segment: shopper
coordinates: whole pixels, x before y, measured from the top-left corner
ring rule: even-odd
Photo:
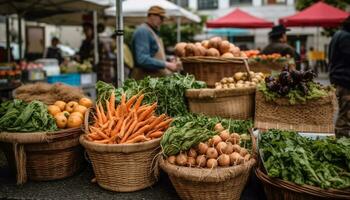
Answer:
[[[156,6],[152,6],[148,11],[147,22],[139,26],[135,31],[132,38],[132,49],[135,62],[135,67],[132,71],[131,76],[136,79],[141,79],[147,76],[162,76],[169,75],[178,70],[177,63],[175,62],[167,62],[164,48],[162,40],[158,35],[160,27],[164,20],[166,16],[165,11],[162,7]]]
[[[57,59],[60,65],[61,64],[63,60],[61,49],[58,46],[58,45],[60,42],[58,38],[57,37],[53,37],[51,40],[51,46],[46,49],[44,53],[44,58],[52,58]]]
[[[331,83],[336,86],[336,92],[338,103],[339,108],[335,126],[335,133],[337,137],[345,136],[350,138],[350,16],[344,21],[342,29],[336,32],[333,37],[330,43],[329,50],[329,57],[330,79]]]
[[[84,23],[83,26],[83,30],[85,37],[85,39],[83,40],[78,53],[78,59],[81,63],[82,62],[85,60],[92,60],[94,57],[94,42],[93,25],[90,23]]]

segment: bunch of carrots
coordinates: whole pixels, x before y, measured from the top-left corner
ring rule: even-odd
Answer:
[[[116,105],[114,92],[113,91],[108,102],[106,99],[106,112],[105,110],[100,102],[96,104],[96,113],[93,114],[94,122],[89,127],[89,133],[85,135],[85,138],[90,141],[102,144],[129,144],[142,142],[161,137],[173,120],[164,114],[156,117],[155,111],[157,106],[157,102],[151,105],[142,105],[142,101],[145,95],[139,94],[133,96],[127,100],[125,94],[122,95],[120,104]]]

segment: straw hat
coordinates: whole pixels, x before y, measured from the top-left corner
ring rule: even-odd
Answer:
[[[164,18],[167,18],[166,14],[165,9],[159,6],[154,6],[150,7],[148,11],[148,15],[153,14],[153,15],[157,15]]]

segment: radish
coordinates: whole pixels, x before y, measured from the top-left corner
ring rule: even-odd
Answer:
[[[212,147],[208,148],[208,149],[206,153],[207,158],[212,158],[216,159],[218,157],[218,153],[216,149]]]
[[[167,159],[167,161],[171,164],[175,164],[176,158],[175,156],[169,156]]]
[[[216,149],[219,154],[222,154],[225,150],[227,146],[228,145],[224,142],[220,142],[216,145]]]
[[[233,150],[236,152],[240,152],[241,151],[241,147],[237,144],[234,144],[233,146]]]
[[[213,141],[213,145],[215,145],[215,146],[220,142],[222,141],[221,137],[217,135],[215,135],[215,137],[214,135],[212,139]]]
[[[208,159],[208,160],[206,164],[207,164],[207,168],[214,168],[218,166],[218,163],[216,159],[210,158],[212,159]]]
[[[219,156],[218,159],[218,164],[221,166],[226,167],[230,165],[230,158],[227,154],[223,154]]]
[[[196,159],[196,163],[198,167],[205,167],[207,163],[206,157],[203,155],[199,155]]]
[[[177,165],[182,166],[186,165],[187,161],[187,157],[186,154],[184,154],[180,153],[180,154],[176,156],[176,161]]]
[[[188,157],[187,160],[187,166],[192,167],[196,166],[196,159],[192,157]]]
[[[232,165],[236,165],[240,164],[243,160],[242,156],[238,153],[237,152],[233,152],[233,153],[229,155],[230,159],[230,164]]]
[[[206,153],[208,149],[208,145],[204,143],[200,142],[202,143],[199,143],[198,148],[200,154],[206,154]]]
[[[224,130],[220,132],[220,136],[223,141],[227,141],[230,137],[230,134],[228,130]]]
[[[233,150],[233,146],[231,142],[227,142],[226,144],[227,144],[226,148],[224,149],[224,153],[229,155],[229,154],[233,153],[234,149]]]
[[[188,156],[191,157],[196,158],[197,157],[197,153],[195,149],[191,148],[188,152]]]

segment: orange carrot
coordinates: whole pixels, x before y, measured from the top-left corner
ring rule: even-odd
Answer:
[[[91,132],[88,136],[94,140],[98,140],[103,139],[101,136],[94,132],[92,134]]]
[[[157,131],[155,132],[154,132],[148,135],[148,137],[153,138],[157,138],[162,136],[164,132],[162,131]]]
[[[121,129],[118,135],[119,135],[119,138],[123,138],[123,137],[125,133],[125,128],[127,120],[124,120],[122,124]]]
[[[153,105],[146,110],[141,114],[140,113],[139,120],[141,121],[145,119],[152,111],[154,111],[157,105],[157,103],[154,103]]]
[[[94,141],[94,139],[93,139],[88,135],[84,135],[85,139],[89,141]]]
[[[107,122],[107,118],[105,114],[103,106],[102,105],[100,101],[99,106],[101,108],[99,108],[101,115],[103,123],[106,123]]]
[[[127,130],[126,134],[124,136],[121,141],[121,143],[124,143],[131,134],[135,128],[137,123],[138,123],[136,112],[133,112],[134,115],[132,124],[130,126]]]
[[[115,94],[114,89],[111,94],[110,99],[109,106],[111,113],[112,116],[115,116]]]
[[[93,142],[101,144],[106,144],[111,140],[107,139],[103,139],[105,140],[96,140]]]
[[[138,135],[143,133],[143,134],[147,132],[149,129],[150,125],[146,125],[142,127],[134,133],[132,134],[137,134]]]
[[[131,107],[137,99],[138,95],[135,95],[131,97],[126,103],[127,110],[129,111]]]
[[[121,97],[121,105],[125,104],[126,102],[126,96],[124,92]]]
[[[152,123],[155,119],[157,117],[151,116],[153,117],[149,118],[148,119],[141,122],[138,122],[138,123],[135,128],[133,132],[133,133],[138,131],[139,129],[140,128],[148,124]]]
[[[107,135],[97,128],[94,127],[90,127],[91,129],[102,137],[106,139],[110,139],[109,138]]]
[[[129,144],[145,141],[146,141],[150,140],[143,135],[139,135],[141,136],[138,136],[132,139],[128,140],[124,143]]]
[[[154,128],[156,126],[163,121],[166,116],[167,115],[163,114],[161,115],[154,120],[150,125],[150,129]]]
[[[103,122],[100,110],[99,111],[99,107],[100,106],[96,105],[96,112],[99,125],[100,124],[104,123]]]
[[[105,103],[106,103],[107,112],[106,115],[107,113],[107,118],[108,120],[112,120],[113,116],[112,114],[112,110],[108,101],[106,99]]]
[[[133,108],[133,109],[137,111],[139,108],[141,104],[143,99],[144,99],[144,94],[141,94],[138,98]]]
[[[117,135],[119,132],[123,123],[124,119],[124,117],[121,117],[121,118],[117,120],[117,123],[115,127],[111,132],[111,135],[112,137]]]
[[[119,118],[121,117],[121,113],[119,112],[121,112],[120,105],[118,105],[115,111],[115,115],[118,119]]]
[[[158,124],[155,128],[156,129],[164,127],[168,125],[172,122],[173,119],[171,118],[169,119],[168,119]]]

